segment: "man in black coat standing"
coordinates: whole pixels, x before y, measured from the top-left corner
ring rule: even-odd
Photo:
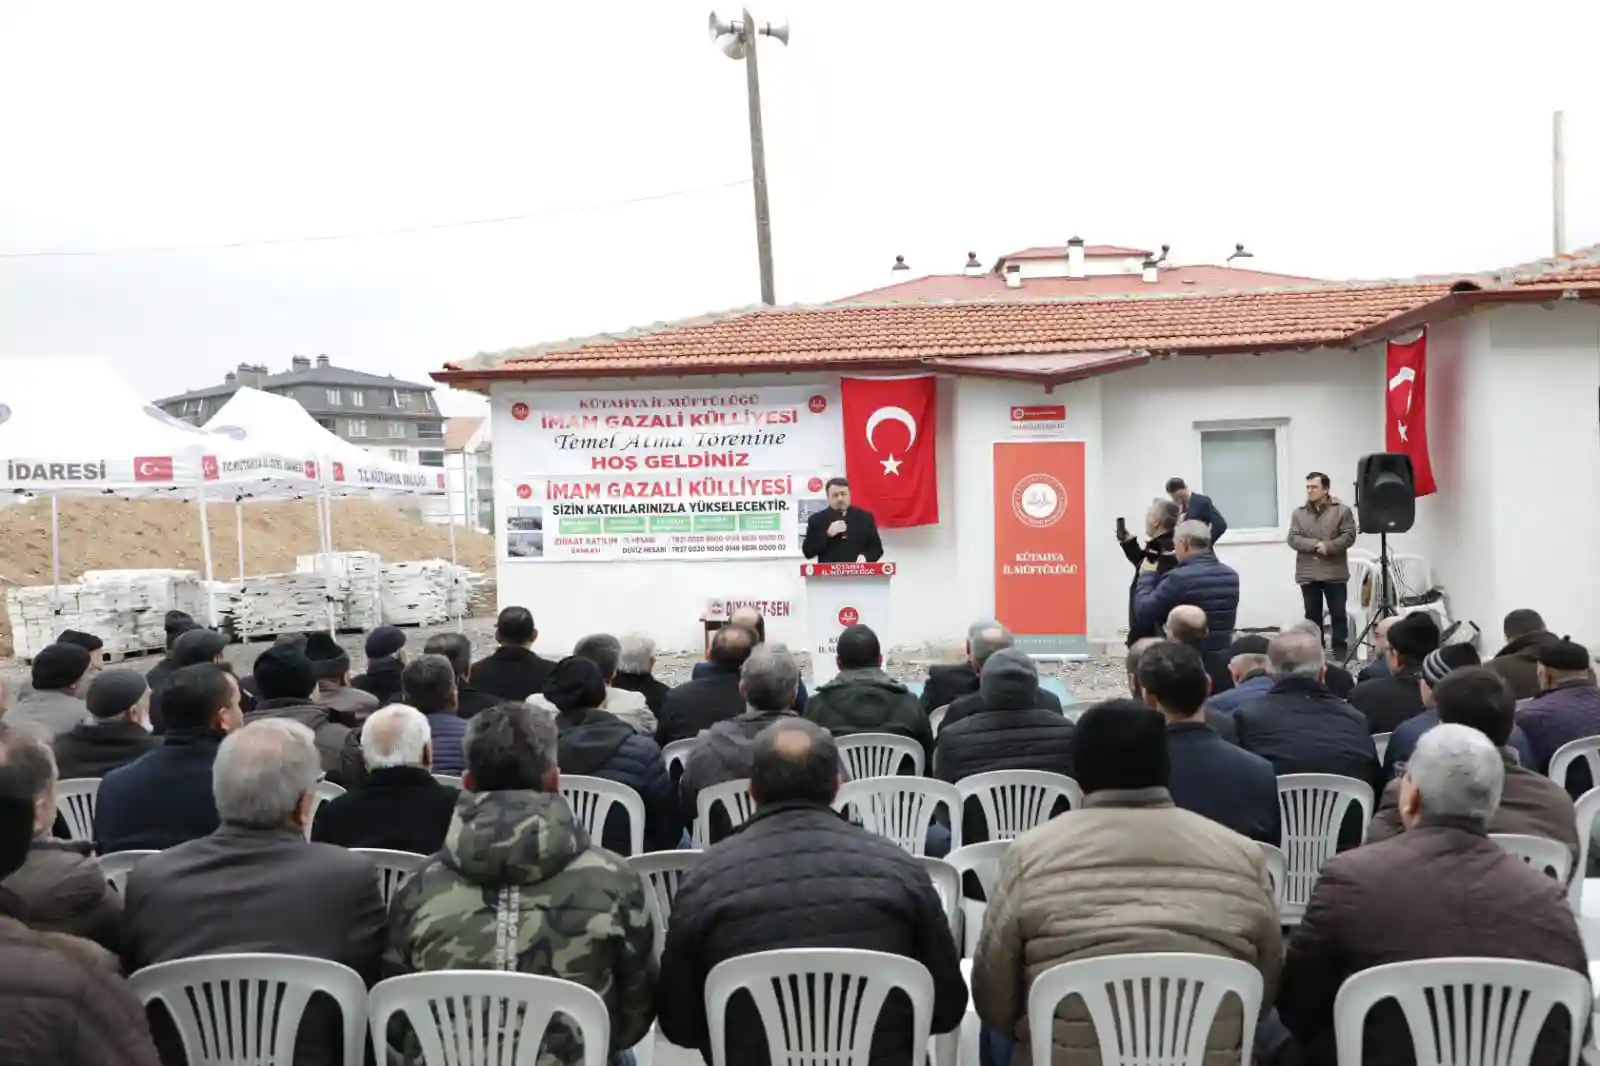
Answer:
[[[502,610],[497,619],[495,635],[498,646],[492,654],[472,666],[470,673],[475,689],[512,702],[527,700],[528,696],[541,692],[555,664],[535,653],[532,648],[538,636],[533,616],[527,608],[514,606]]]
[[[1218,541],[1228,528],[1227,521],[1209,497],[1192,491],[1181,477],[1168,478],[1165,488],[1168,494],[1181,510],[1177,522],[1196,521],[1204,523],[1210,530],[1212,543]]]
[[[879,562],[884,553],[875,520],[870,512],[850,506],[850,490],[848,481],[841,476],[827,480],[826,486],[829,508],[809,516],[802,548],[803,556],[821,563]]]
[[[758,809],[740,831],[712,848],[683,878],[667,931],[657,995],[657,1014],[664,1036],[676,1045],[698,1049],[708,1062],[711,1056],[705,1001],[705,978],[718,963],[752,953],[788,948],[849,948],[901,955],[923,964],[933,979],[932,1032],[949,1033],[961,1023],[968,1002],[957,949],[941,903],[919,861],[888,840],[850,824],[830,807],[839,786],[837,747],[828,732],[800,718],[787,717],[760,733],[753,753],[750,790]],[[752,1066],[769,1063],[767,1040],[753,1004],[745,997],[735,997],[726,1020],[727,1061]],[[910,1009],[900,996],[891,996],[877,1022],[869,1061],[875,1066],[910,1062]]]

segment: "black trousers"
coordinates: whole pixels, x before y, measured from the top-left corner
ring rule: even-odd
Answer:
[[[1337,653],[1342,653],[1348,649],[1348,619],[1346,609],[1348,583],[1344,581],[1332,582],[1310,582],[1301,585],[1306,618],[1323,628],[1323,604],[1325,600],[1332,631],[1332,649]]]

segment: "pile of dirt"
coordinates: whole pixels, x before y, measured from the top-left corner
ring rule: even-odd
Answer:
[[[101,569],[170,568],[204,571],[198,511],[194,502],[61,497],[59,510],[62,583],[74,582],[84,571]],[[397,506],[373,500],[334,501],[332,519],[335,551],[375,551],[385,562],[451,557],[447,528],[423,523]],[[250,504],[243,507],[246,573],[257,574],[293,571],[297,556],[318,551],[317,515],[313,501]],[[39,499],[0,508],[0,591],[10,585],[41,585],[52,581],[50,501]],[[234,580],[238,569],[236,509],[230,504],[208,506],[214,576],[219,580]],[[457,562],[471,569],[492,574],[494,545],[492,536],[457,528]],[[12,652],[9,624],[0,610],[0,656]]]

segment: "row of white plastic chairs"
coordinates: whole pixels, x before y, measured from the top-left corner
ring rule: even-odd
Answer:
[[[584,986],[555,978],[491,971],[445,971],[391,978],[367,990],[356,972],[330,961],[281,955],[219,955],[163,963],[134,973],[129,984],[142,1003],[162,1002],[172,1015],[189,1060],[229,1066],[288,1060],[309,996],[324,992],[338,1003],[342,1016],[342,1063],[359,1066],[368,1034],[383,1049],[392,1017],[407,1018],[424,1066],[478,1066],[531,1061],[551,1019],[559,1013],[582,1034],[585,1066],[603,1066],[608,1061],[610,1024],[605,1001]],[[934,1059],[943,1066],[976,1062],[977,1017],[970,1009],[958,1041],[931,1042],[933,980],[924,966],[903,956],[846,949],[793,949],[745,955],[719,964],[706,976],[705,1005],[714,1066],[727,1066],[726,1008],[736,991],[749,992],[761,1017],[772,1061],[869,1066],[872,1038],[888,994],[898,988],[912,1004],[911,1061]],[[1559,1006],[1571,1019],[1567,1066],[1576,1066],[1593,999],[1587,975],[1544,964],[1503,959],[1447,958],[1398,963],[1366,970],[1346,980],[1334,1000],[1334,1025],[1340,1066],[1360,1066],[1366,1014],[1380,1001],[1399,1001],[1420,1061],[1463,1066],[1527,1066],[1546,1018]],[[1034,1066],[1050,1066],[1052,1022],[1065,999],[1080,997],[1090,1017],[1103,1066],[1201,1062],[1214,1020],[1230,997],[1242,1010],[1241,1066],[1249,1063],[1264,992],[1258,968],[1233,958],[1167,953],[1112,956],[1058,964],[1032,980],[1026,1006]]]

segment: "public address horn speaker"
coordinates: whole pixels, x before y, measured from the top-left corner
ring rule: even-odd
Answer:
[[[1407,533],[1414,525],[1416,497],[1411,457],[1401,453],[1373,453],[1361,458],[1358,463],[1356,482],[1356,505],[1361,533]]]

